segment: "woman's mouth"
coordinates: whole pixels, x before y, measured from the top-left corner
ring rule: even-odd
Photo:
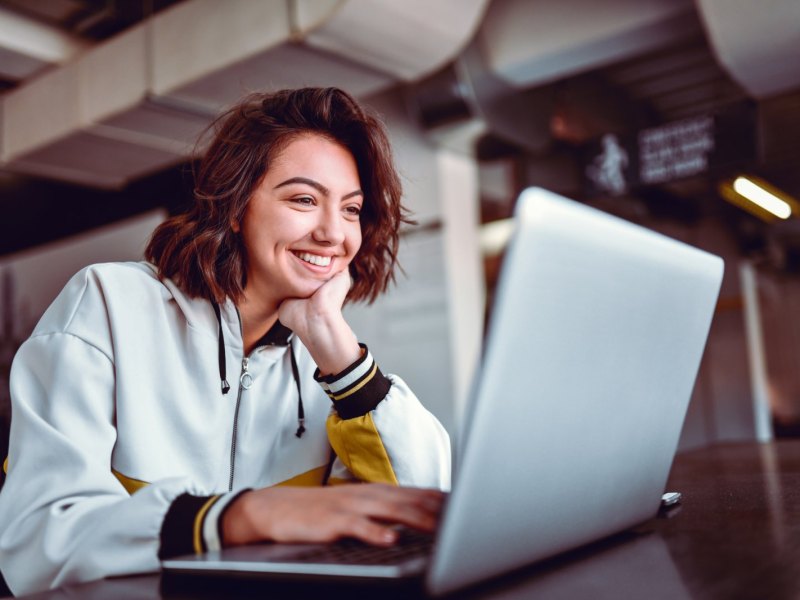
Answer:
[[[325,267],[329,265],[331,261],[331,256],[322,256],[313,254],[306,252],[293,252],[296,256],[305,262],[321,267]]]

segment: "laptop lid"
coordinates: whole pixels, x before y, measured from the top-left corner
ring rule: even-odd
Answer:
[[[523,191],[517,205],[515,231],[505,257],[457,475],[440,530],[426,585],[433,594],[443,593],[587,543],[642,522],[656,514],[677,445],[720,288],[724,264],[721,258],[536,187]]]

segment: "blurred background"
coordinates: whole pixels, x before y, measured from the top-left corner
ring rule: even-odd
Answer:
[[[400,373],[455,437],[462,420],[516,198],[526,186],[539,185],[715,253],[726,260],[726,275],[680,445],[681,451],[730,440],[766,440],[800,433],[800,157],[800,2],[794,0],[386,0],[0,0],[0,441],[5,456],[9,418],[8,376],[13,354],[70,276],[87,263],[140,259],[149,234],[161,220],[185,206],[192,191],[191,162],[203,148],[197,138],[215,115],[246,92],[309,85],[343,87],[380,114],[388,126],[405,186],[405,200],[419,224],[404,230],[400,259],[406,274],[372,307],[348,306],[348,318],[386,371]]]

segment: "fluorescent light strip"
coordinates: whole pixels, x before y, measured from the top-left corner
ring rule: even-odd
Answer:
[[[779,218],[786,219],[791,215],[792,211],[789,204],[746,178],[740,176],[735,179],[733,183],[733,188],[738,194]]]
[[[479,236],[481,251],[484,256],[494,256],[502,253],[505,249],[513,233],[515,224],[513,219],[509,218],[490,222],[481,226]]]

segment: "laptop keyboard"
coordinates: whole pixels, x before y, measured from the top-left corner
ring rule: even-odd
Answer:
[[[407,529],[400,529],[397,543],[388,547],[373,546],[355,539],[345,539],[321,548],[315,548],[300,552],[291,557],[291,562],[303,562],[368,565],[392,565],[404,563],[411,558],[422,557],[429,555],[433,546],[434,534]]]

